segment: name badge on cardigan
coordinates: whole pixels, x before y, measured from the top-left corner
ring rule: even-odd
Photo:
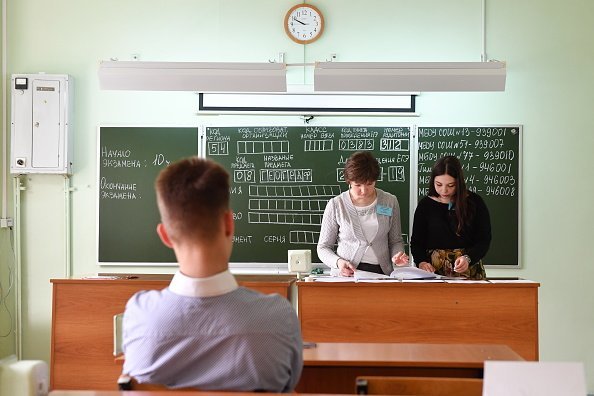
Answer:
[[[377,206],[376,204],[376,210],[377,214],[382,215],[388,216],[392,216],[393,209],[390,207],[378,204]]]

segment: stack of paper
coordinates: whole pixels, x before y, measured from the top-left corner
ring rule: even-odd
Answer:
[[[404,267],[399,267],[395,268],[389,276],[387,275],[358,270],[356,270],[354,276],[355,280],[389,279],[407,280],[426,279],[436,279],[437,275],[420,269],[416,267],[408,266]]]

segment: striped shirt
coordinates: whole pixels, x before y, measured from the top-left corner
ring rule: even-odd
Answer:
[[[169,287],[164,289],[138,292],[127,303],[123,323],[123,349],[126,357],[123,372],[132,376],[142,383],[159,383],[173,388],[184,387],[194,387],[204,390],[292,392],[300,377],[303,363],[300,327],[294,309],[288,301],[279,295],[265,295],[243,287],[238,287],[233,275],[226,271],[209,278],[197,279],[187,277],[180,272],[176,273]]]

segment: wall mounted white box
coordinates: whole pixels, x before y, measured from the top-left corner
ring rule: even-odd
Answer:
[[[44,74],[13,74],[11,80],[11,158],[10,171],[14,174],[44,173],[49,174],[71,174],[72,150],[72,139],[70,135],[72,108],[72,100],[73,80],[69,75]]]
[[[311,270],[311,250],[288,250],[288,271],[294,273],[305,273]]]

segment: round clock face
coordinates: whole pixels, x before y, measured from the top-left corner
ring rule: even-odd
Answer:
[[[318,39],[322,34],[324,27],[324,19],[322,13],[314,6],[307,4],[300,4],[291,8],[287,13],[285,17],[285,30],[289,37],[294,41],[301,44],[308,44]]]

